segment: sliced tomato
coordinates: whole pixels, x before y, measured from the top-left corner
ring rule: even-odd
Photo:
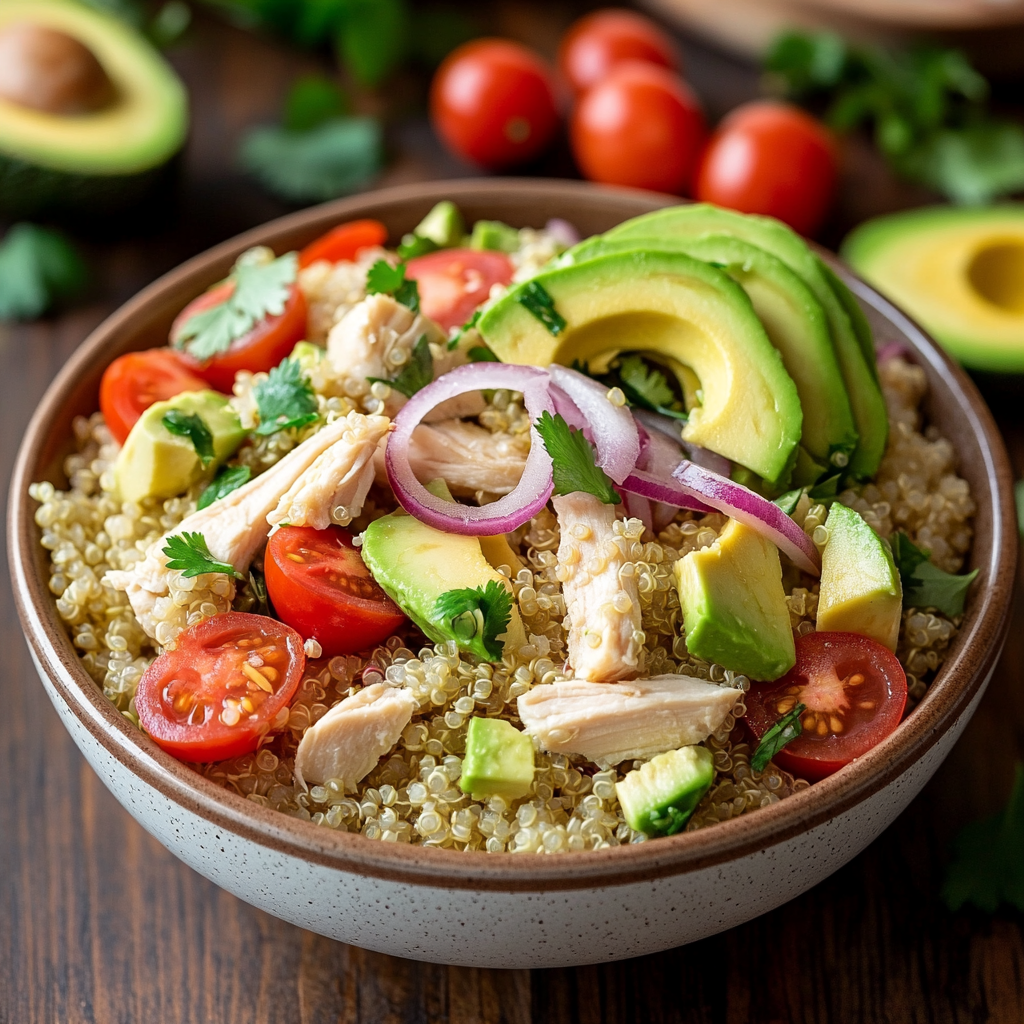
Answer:
[[[341,224],[306,246],[299,254],[299,265],[301,269],[317,261],[337,262],[354,260],[361,250],[384,245],[388,237],[388,230],[381,222],[371,219],[364,219]]]
[[[753,683],[746,700],[748,710],[745,721],[758,741],[773,724],[801,703],[807,707],[801,716],[802,732],[774,756],[775,763],[801,778],[817,780],[829,775],[869,751],[896,728],[902,718],[907,698],[907,684],[904,670],[895,655],[884,646],[860,634],[836,632],[814,632],[796,639],[797,662],[791,672],[771,683]]]
[[[446,249],[410,260],[406,269],[407,278],[418,281],[422,312],[447,330],[460,326],[470,319],[476,308],[488,298],[491,288],[496,284],[508,285],[511,281],[514,271],[511,261],[504,253],[469,249]]]
[[[280,315],[266,317],[252,328],[249,332],[233,341],[228,349],[205,362],[200,362],[183,350],[180,356],[187,367],[218,390],[231,394],[236,373],[240,370],[255,372],[267,372],[289,355],[296,343],[305,337],[307,326],[307,307],[305,299],[297,284],[293,284],[284,311]],[[173,345],[186,322],[194,315],[224,302],[231,296],[235,285],[232,281],[225,281],[215,286],[186,306],[174,321],[169,335]]]
[[[100,407],[112,435],[119,444],[123,444],[131,429],[145,410],[158,401],[166,401],[183,392],[203,390],[210,385],[190,369],[178,353],[168,347],[129,353],[116,359],[107,367],[100,384]]]
[[[390,636],[405,620],[405,616],[371,576],[349,534],[340,527],[333,526],[323,530],[301,527],[283,527],[271,536],[265,560],[265,575],[269,595],[277,614],[304,637],[317,639],[327,657],[366,649]]]
[[[162,749],[187,762],[208,762],[232,758],[255,750],[281,711],[293,698],[306,665],[302,638],[292,627],[263,615],[231,612],[216,615],[182,632],[174,650],[165,651],[144,671],[134,702],[143,728]]]

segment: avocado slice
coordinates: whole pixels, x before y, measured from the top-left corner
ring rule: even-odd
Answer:
[[[476,802],[496,795],[509,800],[521,798],[529,793],[534,778],[534,750],[531,738],[503,719],[472,717],[468,724],[465,753],[459,783],[460,788]]]
[[[743,290],[721,270],[681,253],[632,251],[600,257],[584,263],[548,271],[511,290],[482,316],[477,327],[491,349],[502,361],[543,366],[552,363],[571,365],[576,359],[597,369],[621,352],[639,351],[689,367],[699,380],[703,403],[691,409],[681,437],[744,465],[771,482],[787,477],[801,433],[802,415],[797,390]],[[554,303],[555,314],[566,322],[556,335],[528,308],[539,296]]]
[[[955,358],[972,369],[1016,373],[1024,371],[1024,204],[1017,203],[981,208],[929,207],[877,218],[860,225],[843,242],[841,254],[861,276],[923,325]]]
[[[0,5],[0,38],[30,24],[79,42],[94,57],[110,81],[110,100],[99,108],[71,115],[35,109],[22,103],[0,99],[0,213],[10,217],[70,215],[78,219],[96,219],[132,208],[162,187],[171,171],[170,160],[182,148],[188,128],[188,100],[182,81],[149,42],[123,22],[88,5],[67,0],[1,0]]]
[[[693,204],[672,207],[646,214],[625,222],[608,232],[610,238],[677,238],[727,234],[754,244],[775,256],[788,266],[809,288],[824,310],[859,436],[858,446],[850,459],[848,470],[854,477],[867,478],[874,476],[883,457],[888,435],[888,418],[885,403],[872,364],[874,360],[873,347],[865,351],[842,303],[831,283],[824,264],[795,232],[773,218],[743,214],[706,204]]]
[[[439,248],[450,248],[461,244],[465,234],[465,227],[461,213],[456,205],[449,200],[442,200],[436,204],[416,227],[413,232],[416,237],[428,240]]]
[[[902,586],[888,543],[874,531],[855,510],[834,501],[825,524],[829,537],[822,554],[822,570],[816,627],[820,631],[836,631],[862,634],[895,651],[902,617]]]
[[[502,222],[489,220],[479,220],[474,224],[469,243],[470,248],[480,250],[494,250],[509,253],[514,252],[519,246],[519,231]]]
[[[776,547],[752,529],[732,519],[711,546],[691,552],[675,563],[675,574],[683,616],[687,649],[691,654],[756,680],[773,681],[795,665],[795,646],[782,578],[781,564]]]
[[[710,788],[714,778],[713,758],[709,749],[701,746],[689,746],[659,754],[638,769],[628,772],[616,786],[616,793],[625,818],[630,827],[652,836],[669,836],[681,831],[700,801]]]

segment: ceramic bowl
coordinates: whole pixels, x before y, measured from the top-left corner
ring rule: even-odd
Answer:
[[[61,461],[71,448],[71,420],[96,410],[99,378],[110,360],[126,351],[164,344],[173,316],[193,297],[226,274],[237,254],[258,243],[280,251],[297,248],[345,218],[376,217],[386,223],[395,242],[441,198],[455,199],[470,222],[486,216],[517,225],[542,225],[552,216],[567,218],[588,235],[671,201],[663,197],[568,182],[490,179],[405,186],[332,203],[273,221],[198,256],[149,286],[94,331],[50,386],[26,432],[14,472],[9,509],[9,555],[19,614],[43,684],[66,727],[92,766],[128,812],[183,861],[241,899],[307,929],[359,946],[414,959],[487,967],[546,967],[609,961],[678,946],[740,924],[795,897],[847,862],[881,833],[918,793],[951,749],[980,701],[1003,644],[1017,553],[1011,470],[995,425],[971,382],[913,323],[833,261],[862,304],[881,343],[897,340],[915,352],[930,381],[927,413],[953,443],[978,505],[971,565],[981,571],[945,666],[923,700],[889,738],[832,777],[770,807],[707,829],[633,846],[555,856],[470,854],[383,843],[313,825],[255,805],[209,782],[163,752],[116,711],[82,668],[55,610],[28,485],[44,479],[63,487]]]

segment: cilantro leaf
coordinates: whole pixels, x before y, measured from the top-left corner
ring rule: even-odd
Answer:
[[[807,708],[804,704],[798,703],[793,709],[781,718],[764,733],[750,761],[751,768],[756,771],[763,771],[771,759],[785,746],[801,734],[802,728],[800,717]]]
[[[410,38],[410,12],[405,0],[347,0],[344,6],[345,11],[336,40],[338,51],[348,68],[362,85],[371,87],[379,85],[402,61],[408,49]]]
[[[264,317],[280,315],[284,310],[297,275],[297,253],[291,252],[267,263],[238,262],[227,279],[234,284],[233,291],[223,302],[196,313],[187,320],[175,341],[176,347],[185,349],[198,360],[205,361],[228,349],[233,342],[246,334]]]
[[[467,356],[470,362],[499,362],[501,361],[495,353],[487,346],[474,346],[468,350]]]
[[[537,421],[535,425],[553,464],[554,489],[556,494],[565,495],[576,492],[590,493],[606,504],[619,504],[622,500],[608,476],[596,465],[594,450],[581,431],[569,426],[560,414],[552,415],[545,411]]]
[[[772,502],[784,511],[786,515],[792,516],[801,497],[804,493],[804,488],[798,488],[784,493],[776,498]]]
[[[476,327],[482,315],[482,311],[478,308],[473,314],[471,318],[453,333],[449,339],[447,347],[449,351],[454,350],[462,340],[465,334]]]
[[[241,579],[246,578],[230,564],[215,560],[209,550],[204,535],[199,532],[185,532],[168,537],[162,552],[168,557],[167,568],[180,570],[185,577],[189,578],[208,573],[222,573]]]
[[[420,302],[417,281],[405,279],[406,266],[403,262],[393,267],[384,260],[378,260],[367,273],[366,294],[391,294],[397,301],[418,313],[420,309]]]
[[[82,259],[62,234],[27,223],[18,223],[9,230],[0,245],[0,321],[35,319],[59,301],[76,296],[86,284],[88,274]]]
[[[229,493],[248,482],[251,476],[251,470],[249,466],[239,465],[231,467],[222,467],[215,478],[203,491],[200,495],[197,504],[197,510],[204,509]]]
[[[267,378],[254,385],[253,393],[259,411],[260,423],[255,432],[259,435],[268,435],[280,430],[304,426],[315,421],[318,417],[316,396],[297,358],[286,358],[276,367],[270,370]]]
[[[542,323],[551,335],[557,337],[567,326],[566,320],[556,311],[553,298],[537,280],[532,280],[523,286],[517,297],[517,301]]]
[[[335,83],[324,75],[313,74],[300,77],[292,85],[286,98],[283,122],[285,129],[294,132],[304,132],[315,128],[330,120],[345,116],[349,111],[349,102],[347,97]]]
[[[408,361],[393,379],[384,379],[373,377],[366,378],[372,383],[384,383],[410,398],[433,380],[433,359],[425,333],[418,340],[413,348]]]
[[[484,587],[458,589],[445,592],[437,598],[433,611],[434,616],[443,621],[460,644],[486,660],[499,661],[503,655],[502,645],[496,638],[506,631],[512,612],[512,596],[502,583],[492,580]]]
[[[621,358],[617,371],[617,380],[627,399],[633,405],[648,409],[671,417],[686,420],[687,415],[676,398],[663,372],[650,364],[638,355],[632,354]]]
[[[930,553],[916,547],[903,532],[893,534],[891,541],[893,558],[900,575],[903,591],[903,602],[905,607],[933,608],[952,618],[962,614],[969,587],[978,574],[979,569],[963,575],[954,575],[939,569],[928,560]]]
[[[213,436],[203,419],[196,413],[186,413],[178,409],[170,409],[162,416],[162,422],[165,428],[172,434],[189,438],[203,466],[207,466],[214,459]]]

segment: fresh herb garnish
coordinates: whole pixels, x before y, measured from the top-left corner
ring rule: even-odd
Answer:
[[[406,279],[406,266],[403,262],[394,267],[384,260],[378,260],[370,269],[367,274],[366,288],[367,294],[390,294],[400,303],[407,306],[414,312],[420,312],[420,302],[417,281]]]
[[[175,341],[175,346],[187,350],[196,360],[205,361],[228,349],[234,341],[248,333],[264,317],[280,315],[284,310],[297,275],[297,254],[292,252],[266,263],[240,261],[226,279],[234,285],[231,293],[223,302],[195,314],[187,320]]]
[[[560,414],[552,415],[545,411],[537,421],[535,426],[553,463],[554,492],[559,495],[581,492],[589,493],[605,504],[619,504],[622,499],[615,489],[611,480],[596,463],[594,450],[581,431],[570,426]]]
[[[980,570],[961,575],[954,575],[938,568],[929,561],[929,552],[916,547],[905,533],[897,532],[891,538],[893,558],[900,575],[903,592],[903,603],[905,607],[934,608],[943,614],[953,618],[962,614],[968,589]]]
[[[246,578],[231,565],[214,559],[208,548],[204,535],[200,532],[186,532],[168,537],[162,552],[168,557],[167,568],[181,571],[183,576],[189,578],[208,573],[221,573],[240,579]]]
[[[0,321],[35,319],[59,301],[75,297],[85,285],[88,275],[85,265],[75,249],[61,234],[27,223],[13,225],[0,244]]]
[[[214,479],[203,491],[200,495],[197,504],[197,510],[204,509],[225,496],[248,482],[251,477],[251,470],[249,466],[238,465],[230,467],[222,467]]]
[[[253,386],[253,394],[256,401],[261,422],[255,432],[259,435],[267,435],[282,430],[308,425],[318,418],[316,395],[297,358],[286,358],[278,366],[271,369],[267,378]]]
[[[459,643],[475,648],[476,652],[492,660],[500,660],[504,651],[496,638],[507,630],[512,610],[512,596],[504,586],[493,579],[484,587],[458,589],[445,592],[436,599],[433,615],[445,621]]]
[[[689,417],[673,392],[662,370],[637,354],[631,353],[612,363],[606,373],[600,374],[592,372],[587,363],[573,360],[572,368],[612,388],[619,386],[630,405],[684,421]]]
[[[835,474],[820,481],[808,490],[808,497],[818,503],[829,505],[837,498],[841,478],[841,474]]]
[[[205,468],[215,457],[212,434],[203,419],[196,413],[186,413],[178,409],[170,409],[162,416],[162,423],[169,432],[175,435],[189,438],[199,459]]]
[[[474,346],[468,350],[467,355],[470,362],[499,362],[501,361],[495,353],[487,346]]]
[[[462,340],[465,334],[476,327],[482,315],[482,311],[478,308],[469,320],[454,332],[448,341],[447,347],[449,351],[454,350]]]
[[[393,379],[370,377],[366,379],[372,383],[384,383],[409,398],[433,381],[433,360],[427,336],[422,334],[411,351],[409,360]]]
[[[783,493],[778,498],[773,499],[773,503],[783,510],[786,515],[792,516],[800,499],[805,492],[805,488],[800,488]]]
[[[551,335],[557,337],[568,324],[555,308],[554,299],[538,281],[534,280],[524,285],[517,297],[517,301],[542,323]]]
[[[756,771],[763,771],[771,759],[785,746],[801,734],[802,728],[800,717],[806,709],[805,704],[799,703],[765,732],[750,761],[751,768]]]

